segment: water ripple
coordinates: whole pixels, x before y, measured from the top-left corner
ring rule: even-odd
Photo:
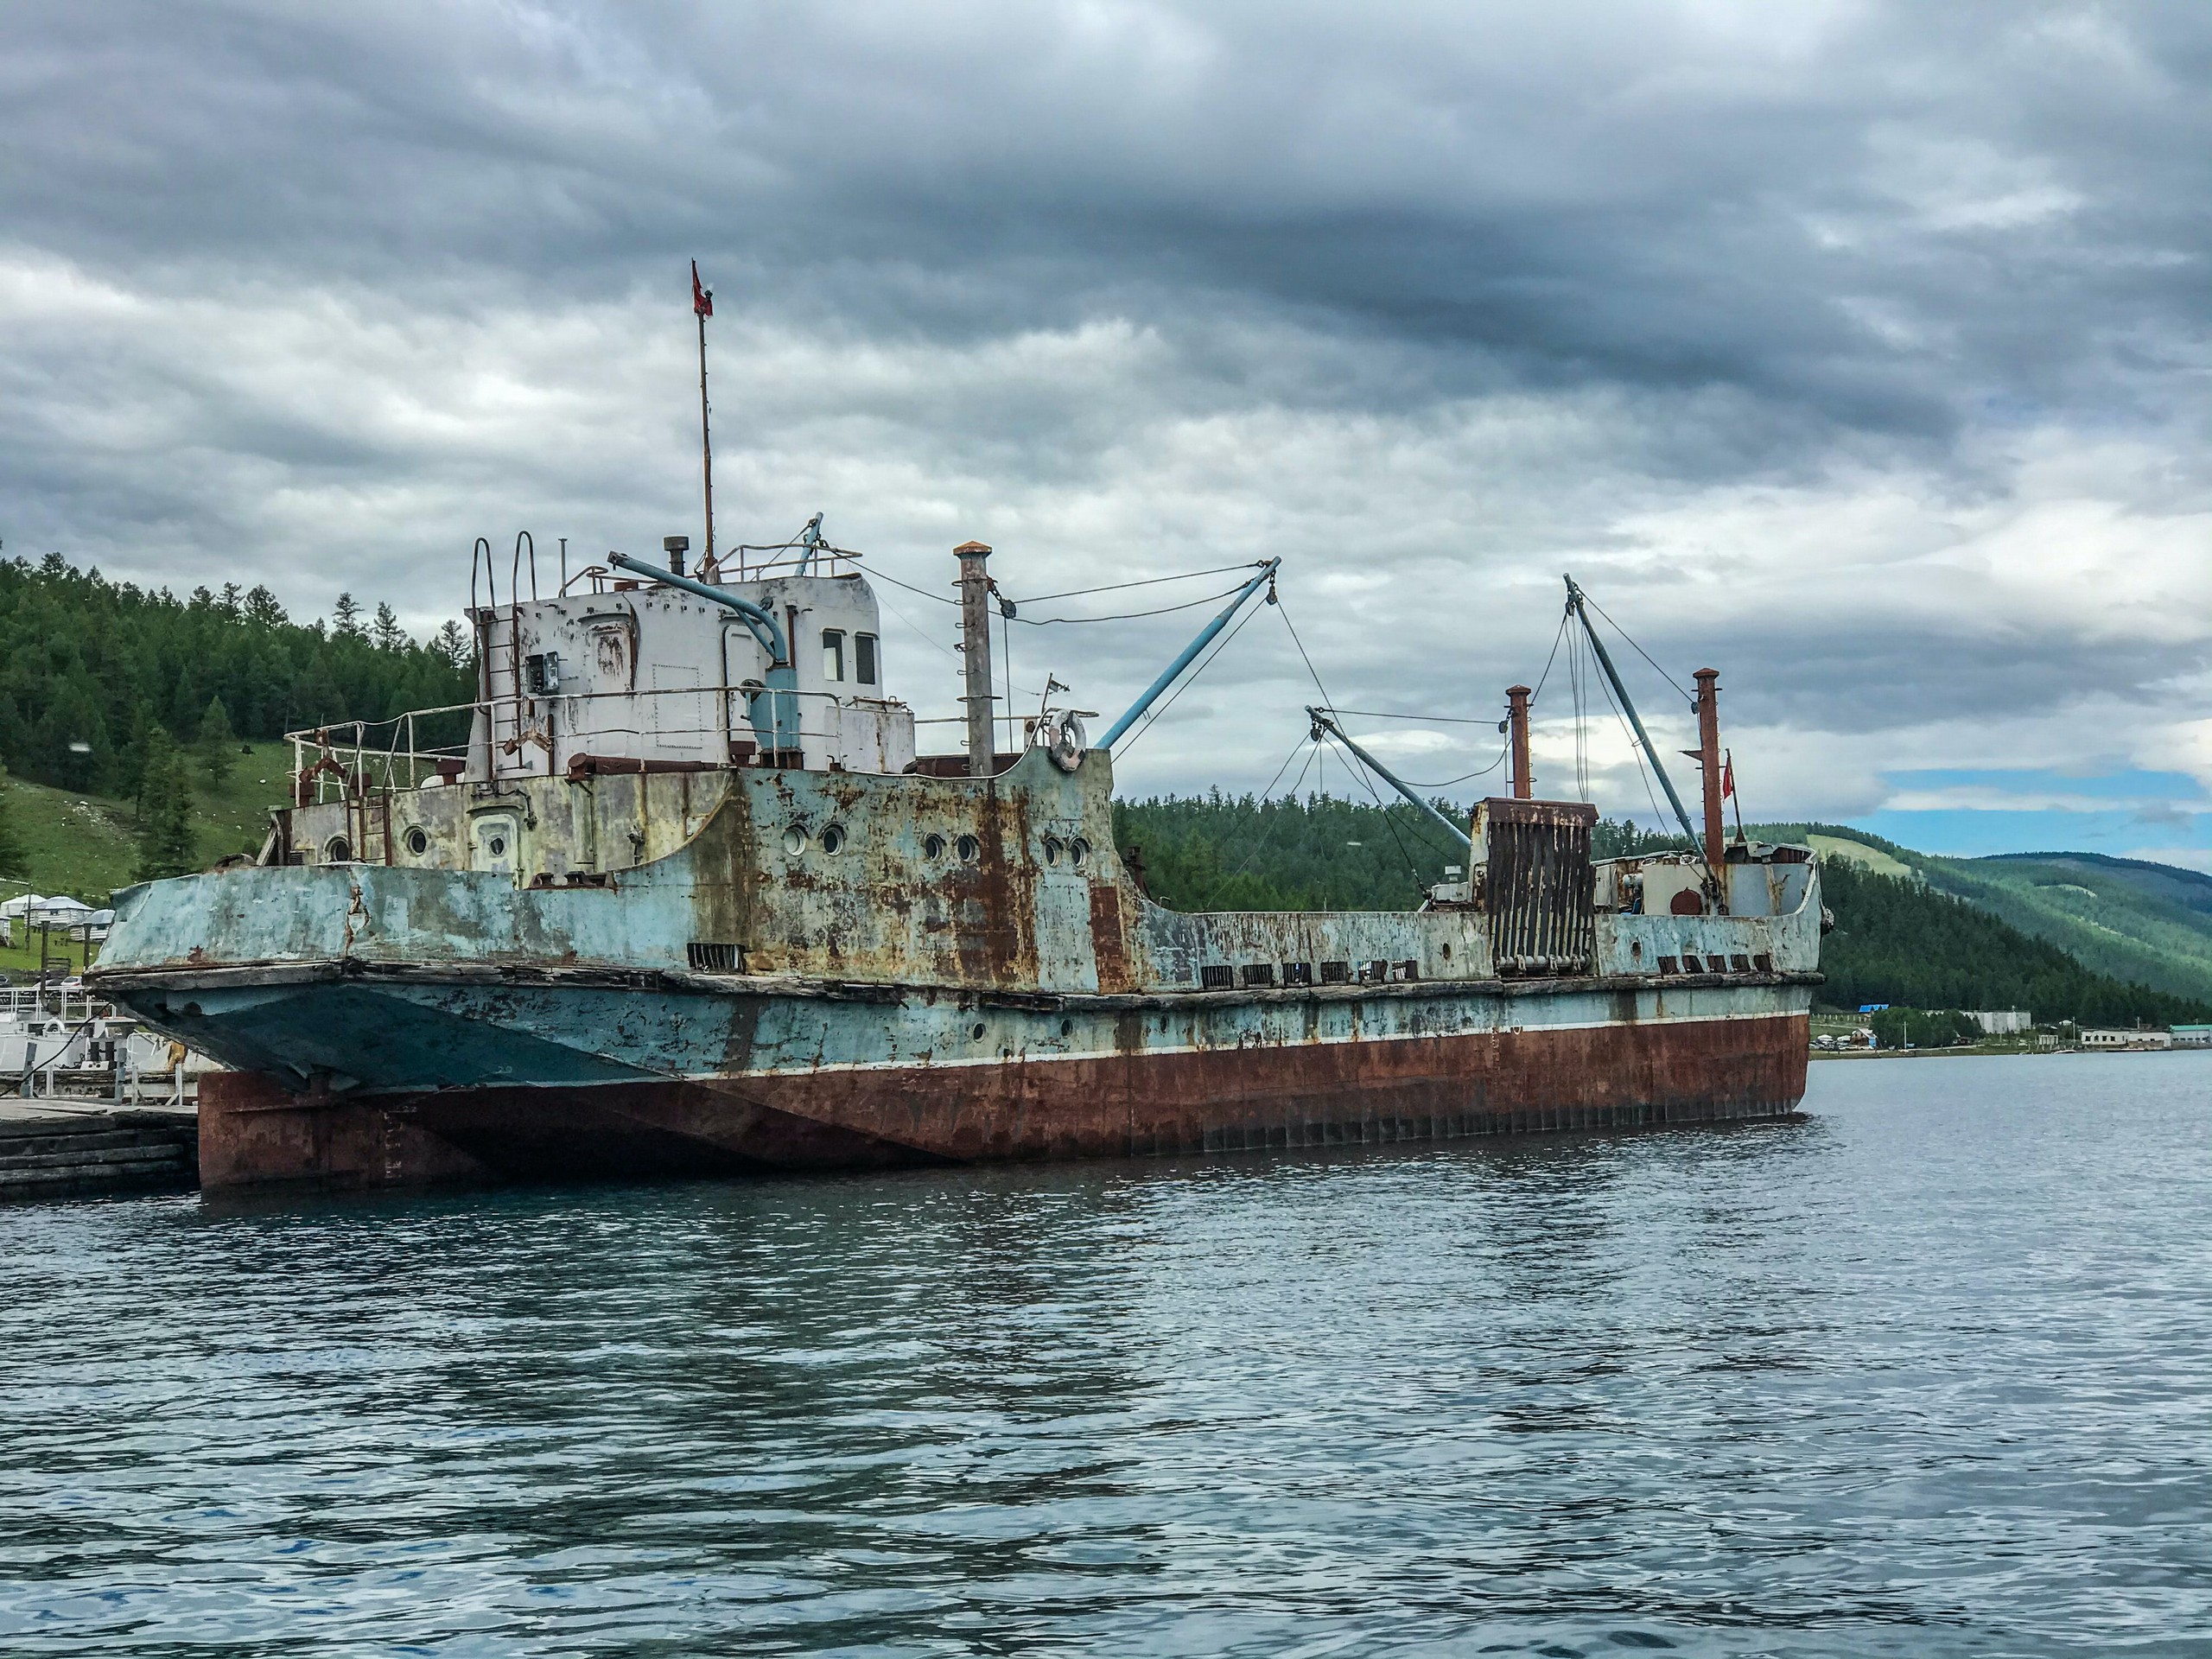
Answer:
[[[2196,1055],[1816,1065],[1808,1119],[1790,1125],[1335,1155],[219,1206],[186,1199],[85,1204],[1,1212],[0,1642],[10,1653],[1205,1653],[1836,1654],[2194,1652],[2212,1620],[2209,1063]]]

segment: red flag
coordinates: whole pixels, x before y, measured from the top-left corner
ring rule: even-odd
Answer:
[[[711,292],[702,288],[695,258],[691,263],[691,270],[695,314],[702,317],[713,316],[713,301]]]
[[[1721,796],[1724,800],[1732,796],[1735,791],[1732,767],[1732,750],[1725,753]]]

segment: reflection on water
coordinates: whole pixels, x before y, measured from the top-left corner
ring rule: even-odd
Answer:
[[[2190,1650],[2212,1622],[2212,1384],[2205,1367],[2212,1059],[2174,1056],[1818,1065],[1801,1123],[1340,1154],[245,1206],[155,1199],[1,1211],[0,1643],[10,1653],[768,1651],[1961,1653]]]

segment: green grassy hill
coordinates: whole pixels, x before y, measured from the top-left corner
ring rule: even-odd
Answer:
[[[5,785],[5,805],[26,855],[29,887],[44,895],[67,894],[99,908],[105,907],[113,889],[130,884],[137,854],[137,829],[132,804],[10,778]],[[289,744],[264,742],[245,746],[223,786],[212,785],[205,772],[194,767],[194,827],[200,861],[207,864],[229,853],[257,850],[267,830],[269,808],[283,804],[291,758]],[[41,963],[35,936],[0,949],[0,972],[34,972]],[[82,966],[82,946],[49,938],[50,954]],[[22,891],[22,882],[0,884],[6,896]]]
[[[137,851],[135,815],[130,803],[10,778],[7,783],[6,806],[27,854],[29,884],[41,894],[65,894],[105,907],[111,889],[130,884]],[[194,825],[202,863],[210,863],[229,852],[257,850],[267,830],[269,809],[283,804],[291,759],[289,744],[264,742],[242,747],[230,776],[219,789],[194,766]]]
[[[1968,899],[2034,938],[2047,941],[2101,972],[2200,1000],[2212,1000],[2212,877],[2170,867],[2085,854],[2059,854],[1959,860],[1928,858],[1926,877],[1936,887]]]
[[[1755,834],[1809,840],[1824,850],[1894,875],[1900,868],[1939,892],[1967,900],[2033,938],[2050,944],[2100,974],[2198,1001],[2212,1001],[2212,876],[2174,867],[2085,853],[2049,853],[1965,859],[1922,854],[1863,831],[1830,824],[1762,825]]]

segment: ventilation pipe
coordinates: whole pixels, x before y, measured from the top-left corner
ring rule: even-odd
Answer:
[[[1714,880],[1718,882],[1724,854],[1723,779],[1717,714],[1718,671],[1708,667],[1695,671],[1696,690],[1695,699],[1699,728],[1699,756],[1703,774],[1704,859]]]
[[[1511,795],[1516,799],[1533,799],[1533,784],[1530,764],[1529,729],[1529,709],[1531,690],[1523,684],[1508,688],[1510,741],[1511,760]]]
[[[964,683],[969,774],[980,779],[993,773],[995,748],[991,661],[990,658],[988,559],[992,549],[978,542],[967,543],[953,550],[959,563]]]

